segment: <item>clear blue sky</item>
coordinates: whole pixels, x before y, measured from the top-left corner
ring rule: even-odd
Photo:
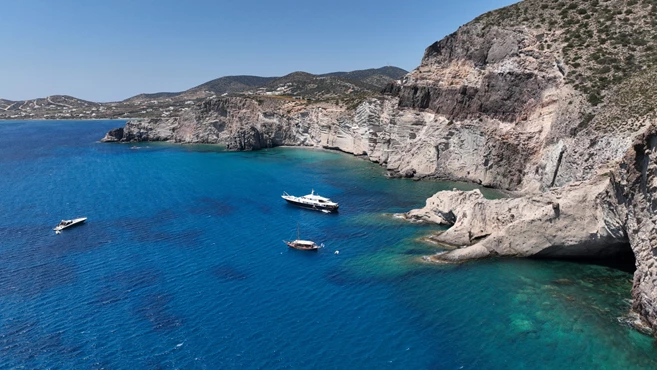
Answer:
[[[0,4],[0,99],[21,100],[58,94],[65,94],[96,101],[120,100],[144,92],[181,91],[218,77],[229,75],[281,76],[299,70],[314,73],[354,70],[392,65],[410,70],[418,66],[425,48],[480,14],[516,2],[512,0],[406,1],[372,0],[337,0],[320,2],[291,0],[232,0],[83,0],[12,0]]]

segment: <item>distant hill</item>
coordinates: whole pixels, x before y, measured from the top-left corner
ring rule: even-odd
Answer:
[[[215,79],[181,92],[164,92],[140,94],[118,102],[96,103],[64,95],[55,95],[43,98],[21,101],[13,101],[0,98],[0,119],[38,118],[55,119],[165,117],[182,112],[195,102],[214,96],[230,95],[269,96],[280,96],[301,99],[319,100],[326,99],[341,99],[346,104],[351,105],[367,97],[378,93],[391,81],[399,79],[408,72],[396,67],[383,67],[383,68],[331,73],[316,75],[304,72],[294,72],[282,77],[236,76],[228,76]]]
[[[330,76],[319,75],[315,75],[303,72],[295,72],[290,74],[276,79],[259,89],[258,93],[262,94],[281,95],[290,96],[308,99],[322,99],[331,98],[356,93],[376,92],[378,88],[368,86],[359,81]]]
[[[54,95],[48,97],[22,101],[12,101],[4,99],[0,99],[0,112],[6,112],[6,114],[12,114],[12,112],[28,112],[37,111],[42,112],[38,115],[41,117],[46,116],[50,113],[57,114],[55,113],[64,110],[68,112],[75,112],[79,109],[86,108],[91,109],[100,107],[101,104],[80,99],[65,95]]]
[[[13,104],[16,103],[13,101],[4,99],[0,99],[0,110],[5,110]]]
[[[409,72],[397,67],[389,66],[376,69],[370,69],[347,72],[335,72],[321,75],[321,76],[338,77],[344,79],[356,81],[370,85],[380,89],[384,87],[392,80],[398,80]]]
[[[391,81],[400,79],[409,72],[396,67],[385,67],[377,69],[360,70],[348,72],[336,72],[318,75],[315,75],[303,72],[295,72],[272,81],[264,87],[283,95],[290,95],[304,98],[317,99],[322,99],[339,97],[350,95],[377,93],[383,89]]]
[[[364,81],[369,78],[379,76],[379,75],[388,77],[392,79],[399,79],[409,72],[400,68],[391,66],[381,68],[375,69],[358,70],[349,72],[334,72],[320,75],[323,76],[327,76],[340,77],[360,81]]]
[[[159,93],[140,94],[124,100],[124,102],[139,102],[144,101],[164,99],[171,98],[175,97],[181,94],[180,92],[161,92]]]
[[[275,77],[242,76],[228,76],[215,79],[188,90],[186,92],[205,91],[209,91],[219,95],[226,93],[233,93],[245,91],[250,89],[262,86],[275,79]]]
[[[333,97],[353,92],[378,92],[390,82],[399,79],[408,72],[400,68],[388,66],[376,69],[359,70],[348,72],[336,72],[318,75],[302,72],[294,72],[283,77],[235,76],[227,76],[218,78],[181,92],[165,92],[149,94],[142,94],[126,99],[123,103],[135,103],[156,100],[193,100],[227,94],[239,94],[244,93],[253,94],[266,93],[290,95],[317,99],[325,97]],[[284,85],[288,83],[295,84],[286,89]]]
[[[228,93],[238,93],[267,84],[267,83],[276,78],[272,77],[246,76],[228,76],[215,79],[202,84],[182,92],[166,92],[147,94],[141,94],[127,99],[122,102],[138,102],[154,100],[170,99],[185,100],[202,98],[214,95],[219,96]]]

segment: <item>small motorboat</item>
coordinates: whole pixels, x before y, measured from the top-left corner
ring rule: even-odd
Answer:
[[[310,209],[317,210],[327,213],[337,212],[339,207],[338,203],[331,201],[331,199],[324,197],[314,193],[313,189],[310,194],[303,196],[299,197],[290,195],[286,192],[283,193],[282,198],[286,200],[288,203],[302,207]]]
[[[78,225],[86,221],[88,219],[85,217],[81,218],[78,218],[70,220],[62,220],[53,230],[57,232],[58,234],[62,230],[73,226]]]
[[[287,241],[283,240],[283,242],[291,248],[301,250],[316,251],[324,246],[324,244],[317,245],[315,242],[307,240],[300,240],[299,235],[299,225],[297,231],[297,239],[293,241]]]

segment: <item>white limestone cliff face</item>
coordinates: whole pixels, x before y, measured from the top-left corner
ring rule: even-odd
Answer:
[[[330,148],[358,155],[367,155],[371,160],[381,163],[392,171],[420,176],[428,176],[436,173],[438,158],[433,139],[428,140],[424,135],[441,135],[439,130],[447,126],[447,120],[435,118],[434,114],[417,112],[409,110],[399,111],[395,98],[367,100],[352,111],[333,104],[315,104],[307,105],[297,102],[264,101],[260,102],[247,98],[219,98],[204,102],[180,117],[129,121],[122,130],[111,130],[102,141],[132,142],[137,141],[167,141],[181,143],[210,143],[223,144],[233,150],[253,150],[284,145],[307,146]],[[409,148],[419,155],[415,156],[404,155]]]

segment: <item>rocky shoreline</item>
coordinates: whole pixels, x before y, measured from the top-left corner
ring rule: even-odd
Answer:
[[[438,193],[428,200],[425,208],[408,212],[405,216],[411,220],[451,225],[449,230],[432,238],[437,242],[453,246],[454,250],[429,257],[434,262],[459,262],[492,256],[559,258],[613,259],[631,249],[635,255],[637,268],[633,292],[633,309],[653,328],[657,327],[655,293],[657,287],[652,249],[654,241],[656,220],[651,196],[656,189],[655,159],[649,156],[657,150],[653,125],[648,124],[623,156],[600,167],[592,178],[567,183],[559,187],[545,187],[546,181],[520,189],[521,182],[506,182],[500,189],[513,192],[514,199],[485,200],[479,191],[464,192],[456,191]],[[479,178],[466,171],[467,163],[474,162],[476,147],[455,147],[450,155],[463,162],[438,172],[439,149],[417,145],[417,141],[435,140],[441,136],[412,136],[414,132],[426,131],[427,122],[400,127],[399,120],[382,127],[381,118],[384,114],[380,107],[387,105],[389,114],[398,118],[435,116],[429,113],[394,107],[397,97],[388,97],[366,102],[351,112],[332,107],[270,106],[264,111],[258,103],[228,98],[206,102],[195,109],[191,115],[165,121],[157,120],[129,121],[125,127],[109,131],[103,142],[165,141],[183,143],[204,143],[225,144],[230,150],[251,150],[279,146],[304,146],[336,150],[364,157],[385,167],[393,177],[438,178],[469,181],[493,187],[500,183]],[[469,122],[461,124],[447,121],[436,124],[435,129],[462,130],[452,135],[468,138],[473,142]],[[296,115],[287,116],[280,112],[291,108],[299,110]],[[401,140],[400,132],[405,132],[406,140]],[[390,126],[397,126],[392,136]]]
[[[382,165],[394,176],[465,181],[516,193],[513,199],[485,200],[480,192],[441,192],[430,198],[424,208],[406,213],[407,219],[451,225],[449,230],[433,238],[438,242],[452,245],[456,249],[430,257],[434,261],[457,262],[492,256],[613,259],[622,254],[633,253],[637,262],[632,291],[633,309],[652,329],[657,328],[657,121],[652,113],[632,118],[630,123],[604,127],[604,119],[622,114],[613,94],[600,105],[568,81],[570,69],[560,49],[544,48],[545,30],[525,27],[506,27],[474,21],[426,49],[421,65],[398,82],[392,83],[379,95],[352,107],[327,102],[315,103],[260,97],[229,97],[208,99],[176,117],[130,121],[124,127],[108,132],[103,142],[169,141],[179,143],[209,143],[226,145],[229,150],[252,150],[280,146],[301,146],[334,149],[360,156]],[[633,87],[619,84],[618,93]]]

